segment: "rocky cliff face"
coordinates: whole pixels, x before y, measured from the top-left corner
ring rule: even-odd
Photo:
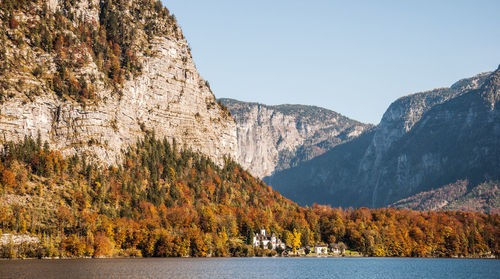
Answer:
[[[273,186],[286,196],[303,204],[310,204],[314,202],[345,206],[365,206],[376,207],[385,206],[409,196],[468,178],[470,185],[477,185],[486,180],[497,179],[499,175],[500,118],[496,105],[498,101],[498,80],[499,70],[461,81],[450,87],[403,97],[392,104],[377,127],[354,140],[336,147],[331,151],[299,166],[276,174],[266,179]]]
[[[221,163],[224,155],[236,156],[236,129],[233,118],[218,105],[208,85],[197,72],[189,47],[173,17],[155,1],[140,0],[124,1],[115,5],[108,1],[91,0],[77,2],[51,0],[44,6],[43,2],[33,1],[30,7],[23,7],[13,12],[17,27],[6,28],[2,35],[2,63],[7,64],[2,77],[2,103],[0,107],[0,136],[3,141],[19,140],[27,136],[38,137],[47,140],[52,148],[60,150],[65,154],[83,153],[109,164],[115,163],[120,158],[121,150],[143,136],[146,131],[154,131],[158,136],[176,140],[178,144],[201,152]],[[46,30],[41,31],[41,48],[37,44],[36,34],[26,35],[35,30],[37,25],[46,24]],[[129,35],[122,31],[116,35],[117,30],[126,28],[127,23],[133,24]],[[50,36],[49,47],[45,47],[43,36]],[[94,97],[81,97],[86,92],[94,92]],[[94,46],[102,41],[103,52]],[[65,26],[63,30],[55,30],[56,26]],[[59,87],[66,90],[58,90],[56,83],[63,83]],[[138,70],[134,72],[126,69],[134,69],[133,62]],[[76,66],[70,63],[75,60],[80,63]],[[68,61],[62,65],[61,60]]]
[[[363,124],[343,116],[333,111],[318,107],[301,105],[290,105],[268,106],[263,104],[243,102],[231,99],[221,99],[220,101],[228,108],[235,119],[237,127],[238,148],[236,158],[239,163],[253,174],[259,177],[269,176],[275,172],[295,166],[299,163],[313,158],[340,144],[358,136],[371,126]]]

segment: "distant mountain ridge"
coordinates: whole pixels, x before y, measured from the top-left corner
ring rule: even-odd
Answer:
[[[301,204],[323,203],[335,206],[358,206],[382,207],[424,191],[428,191],[467,178],[470,184],[468,190],[488,180],[500,178],[500,115],[498,111],[499,91],[499,70],[496,71],[461,80],[450,87],[410,95],[396,100],[385,113],[380,124],[372,130],[368,130],[359,137],[351,141],[335,147],[330,151],[307,162],[301,163],[297,167],[281,171],[265,179],[271,185],[287,197]]]
[[[274,106],[223,98],[219,101],[228,108],[236,121],[238,146],[236,158],[239,163],[253,174],[259,177],[269,176],[277,171],[289,168],[322,154],[337,145],[349,141],[368,129],[372,126],[361,123],[348,118],[336,112],[323,108],[312,106],[287,104]]]

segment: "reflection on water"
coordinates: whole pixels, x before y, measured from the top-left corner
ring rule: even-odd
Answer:
[[[0,260],[0,278],[392,278],[500,278],[500,260],[450,259],[422,259],[400,258],[218,258],[211,259],[88,259],[66,260]]]

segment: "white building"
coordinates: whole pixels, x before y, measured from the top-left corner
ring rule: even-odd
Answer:
[[[283,243],[280,239],[276,237],[274,233],[270,235],[266,233],[265,229],[260,229],[262,230],[258,233],[254,234],[253,241],[253,245],[254,247],[258,247],[262,246],[266,249],[270,248],[268,247],[270,243],[273,250],[274,250],[279,247],[280,248],[284,250],[286,247],[285,243]]]
[[[328,246],[324,245],[317,245],[313,248],[313,252],[318,255],[324,254],[328,254]]]

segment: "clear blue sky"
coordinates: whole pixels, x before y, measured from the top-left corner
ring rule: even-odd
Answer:
[[[390,103],[399,97],[412,93],[451,85],[454,81],[482,72],[496,69],[500,63],[500,0],[439,1],[415,0],[388,1],[266,0],[239,1],[233,0],[163,0],[164,4],[175,14],[191,47],[195,62],[201,75],[209,81],[216,97],[226,97],[269,104],[291,103],[316,105],[331,109],[357,120],[377,124]]]

